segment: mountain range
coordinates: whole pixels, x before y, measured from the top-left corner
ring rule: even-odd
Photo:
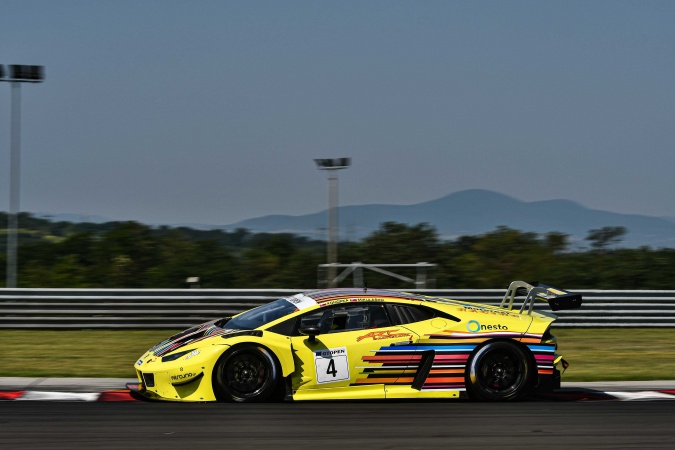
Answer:
[[[412,225],[427,223],[434,227],[442,238],[451,239],[461,236],[485,234],[503,226],[522,231],[543,234],[550,232],[560,232],[569,235],[572,246],[580,248],[588,245],[584,241],[590,230],[611,226],[624,226],[628,231],[618,246],[632,248],[647,246],[654,248],[675,247],[675,221],[671,219],[632,214],[624,214],[590,209],[570,200],[554,200],[526,202],[488,190],[473,189],[456,192],[438,199],[411,205],[393,205],[379,204],[344,206],[339,207],[340,240],[360,240],[379,228],[381,223],[391,221]],[[325,239],[328,213],[324,211],[300,216],[280,215],[271,215],[245,220],[219,228],[230,230],[237,228],[245,228],[253,232],[287,232],[318,239]]]
[[[378,204],[343,206],[339,207],[340,240],[357,241],[377,230],[383,222],[391,221],[412,225],[427,223],[434,227],[444,240],[489,233],[502,225],[519,231],[539,233],[560,232],[568,235],[571,246],[578,249],[588,247],[587,237],[590,230],[611,226],[622,226],[629,230],[617,247],[634,248],[645,246],[656,248],[675,248],[675,218],[616,213],[586,208],[580,204],[569,200],[554,200],[525,202],[503,194],[486,190],[472,189],[453,193],[438,199],[411,205],[396,205]],[[265,232],[272,233],[286,232],[325,241],[328,215],[327,209],[319,212],[299,216],[283,215],[270,215],[249,219],[223,226],[192,223],[150,225],[183,226],[201,230],[221,229],[231,231],[241,227],[255,233]],[[36,213],[37,217],[58,221],[106,223],[113,220],[103,217],[72,214],[58,214]]]

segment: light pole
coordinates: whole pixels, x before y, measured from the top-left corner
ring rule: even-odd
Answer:
[[[18,217],[20,210],[20,180],[21,106],[21,83],[38,83],[44,81],[44,66],[22,65],[9,65],[10,71],[9,78],[5,79],[5,68],[0,64],[0,81],[11,82],[11,122],[10,175],[10,201],[8,219],[7,248],[7,272],[6,287],[14,289],[17,285],[18,222]]]
[[[327,287],[334,287],[333,284],[336,277],[337,250],[338,232],[338,183],[337,170],[348,168],[351,164],[351,158],[339,158],[335,159],[316,159],[314,160],[319,170],[328,170],[328,176],[329,201],[328,218],[327,267]]]

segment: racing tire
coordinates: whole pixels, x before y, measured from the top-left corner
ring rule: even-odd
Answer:
[[[530,359],[523,349],[514,343],[503,341],[489,342],[478,350],[471,359],[467,367],[467,389],[471,398],[489,401],[509,401],[518,399],[528,387],[530,378],[531,364]]]
[[[213,374],[213,387],[217,400],[240,402],[262,402],[267,400],[279,391],[280,368],[275,358],[270,351],[263,347],[255,345],[242,345],[230,349],[220,357],[215,366]]]

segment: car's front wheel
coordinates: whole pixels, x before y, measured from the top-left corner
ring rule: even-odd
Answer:
[[[480,348],[471,359],[467,368],[467,387],[471,396],[480,400],[497,401],[515,400],[527,389],[530,376],[530,361],[524,350],[516,344],[504,341],[495,341],[487,344]]]
[[[213,378],[213,386],[216,397],[220,400],[227,400],[239,402],[261,402],[269,399],[276,390],[279,383],[279,370],[277,362],[271,352],[263,347],[254,345],[242,345],[229,350],[220,357],[214,369]]]

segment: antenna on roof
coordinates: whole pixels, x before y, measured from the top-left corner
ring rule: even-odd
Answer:
[[[364,284],[364,287],[363,290],[365,294],[367,292],[367,288],[366,284]]]

